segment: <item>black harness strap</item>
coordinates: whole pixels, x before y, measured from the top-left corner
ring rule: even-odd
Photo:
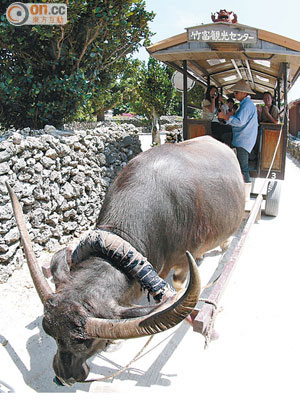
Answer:
[[[167,282],[160,278],[155,270],[148,260],[144,257],[129,243],[118,236],[110,232],[99,230],[95,230],[83,238],[80,242],[72,254],[72,263],[77,264],[91,256],[101,256],[112,262],[114,266],[129,277],[137,280],[143,289],[147,290],[156,302],[160,302],[163,296],[168,292],[173,295],[174,291]]]

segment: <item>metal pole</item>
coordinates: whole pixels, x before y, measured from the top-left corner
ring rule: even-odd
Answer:
[[[183,62],[183,140],[187,140],[188,138],[188,130],[187,111],[187,62],[185,59]]]

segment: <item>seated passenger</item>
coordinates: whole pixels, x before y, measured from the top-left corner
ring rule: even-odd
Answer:
[[[220,94],[219,95],[217,100],[217,104],[218,112],[220,112],[220,111],[226,114],[228,113],[229,109],[229,107],[224,97]],[[218,117],[218,122],[225,125],[226,121],[219,118]]]
[[[263,96],[264,106],[262,107],[259,105],[257,105],[258,121],[261,122],[273,123],[277,124],[279,121],[279,111],[276,105],[273,104],[273,101],[272,96],[270,92],[264,92]]]
[[[225,113],[227,114],[228,112],[232,112],[233,110],[234,105],[235,103],[234,99],[231,97],[229,97],[226,102],[227,106],[227,109]]]
[[[235,114],[239,108],[239,104],[237,103],[235,103],[232,108],[232,112],[234,116]]]

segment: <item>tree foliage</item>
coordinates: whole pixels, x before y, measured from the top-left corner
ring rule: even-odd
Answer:
[[[135,90],[134,83],[134,78],[138,73],[141,63],[139,60],[130,58],[124,58],[114,64],[113,68],[108,72],[104,71],[103,76],[102,83],[95,89],[91,98],[91,105],[94,112],[97,116],[97,120],[102,120],[105,110],[123,106],[126,106],[132,94]]]
[[[159,127],[159,122],[160,116],[168,114],[172,108],[172,103],[175,96],[175,91],[170,80],[173,72],[171,68],[150,57],[147,64],[144,61],[140,66],[138,73],[135,78],[134,82],[135,86],[135,91],[132,92],[131,103],[135,112],[148,118],[152,123],[152,139],[153,143],[160,144]]]
[[[141,0],[132,1],[118,0],[94,0],[90,1],[68,0],[68,24],[59,26],[40,25],[32,26],[12,26],[6,19],[5,12],[11,0],[2,0],[0,7],[1,22],[0,29],[0,103],[2,107],[0,122],[3,126],[30,127],[39,128],[49,123],[59,126],[62,122],[72,118],[79,107],[86,103],[99,89],[99,94],[108,82],[113,82],[113,76],[109,76],[117,64],[121,65],[123,60],[142,45],[148,45],[151,33],[148,27],[148,22],[154,18],[154,14],[145,10],[145,2]],[[51,1],[47,2],[56,3],[60,1]]]
[[[136,112],[152,120],[154,114],[159,116],[168,114],[172,107],[172,102],[174,98],[175,94],[171,81],[173,70],[167,66],[163,64],[151,57],[150,57],[147,64],[143,62],[135,79],[135,85],[136,89],[132,99],[133,104]]]
[[[187,95],[188,111],[188,117],[191,117],[200,118],[201,114],[201,105],[202,101],[204,98],[205,94],[205,90],[201,85],[196,83],[192,89],[188,91]],[[182,93],[180,92],[176,92],[176,97],[174,103],[174,114],[181,115],[182,115]]]
[[[201,109],[201,105],[203,98],[204,100],[205,93],[205,89],[199,84],[195,84],[193,88],[188,92],[187,103],[188,101],[188,106],[193,107],[200,109]]]

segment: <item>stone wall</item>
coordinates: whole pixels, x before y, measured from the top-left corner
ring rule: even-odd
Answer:
[[[300,162],[300,140],[292,140],[290,137],[288,140],[288,145],[287,149],[289,153],[290,154],[296,159]]]
[[[20,245],[19,236],[6,188],[5,181],[9,182],[20,201],[25,215],[30,236],[33,242],[34,250],[38,257],[43,250],[54,251],[94,225],[107,189],[114,177],[128,161],[141,151],[140,143],[136,127],[126,124],[121,126],[114,123],[102,123],[97,127],[91,130],[70,132],[57,131],[54,127],[45,127],[46,130],[32,131],[28,128],[22,130],[2,132],[0,146],[0,283],[5,282],[15,269],[20,267],[23,262],[23,255]]]
[[[134,125],[138,129],[140,133],[147,133],[151,132],[151,124],[144,118],[138,116],[134,117],[135,116],[129,117],[116,116],[114,117],[105,117],[105,122],[113,122],[120,125],[126,124],[130,124]],[[174,116],[160,116],[160,129],[161,133],[165,133],[174,129],[182,129],[182,117]],[[76,122],[65,124],[63,129],[92,129],[96,127],[98,123],[96,121],[80,122]]]

